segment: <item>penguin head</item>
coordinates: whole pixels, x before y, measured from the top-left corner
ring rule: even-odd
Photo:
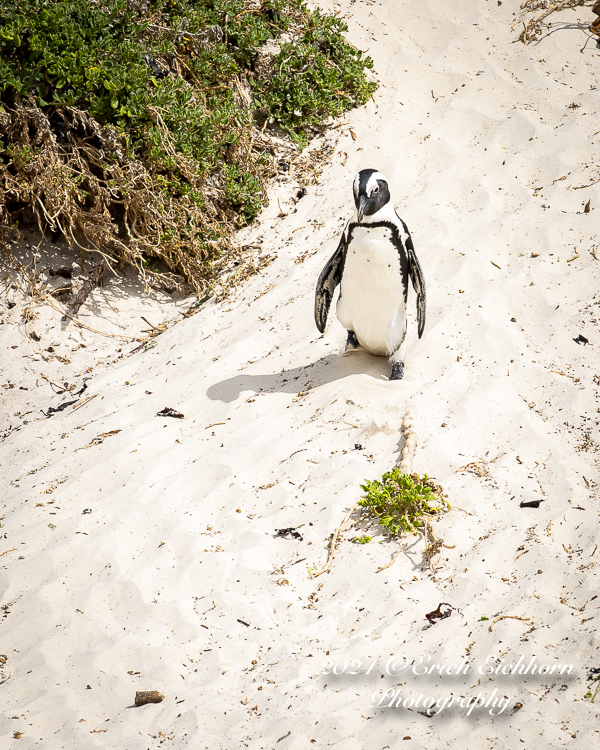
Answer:
[[[372,169],[363,169],[355,177],[353,185],[354,199],[357,211],[358,221],[360,223],[365,215],[370,216],[374,215],[386,205],[390,199],[390,195],[387,182],[383,174],[376,170]]]

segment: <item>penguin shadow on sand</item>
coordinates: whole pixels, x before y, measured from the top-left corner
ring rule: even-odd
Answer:
[[[357,350],[342,355],[333,353],[312,363],[276,373],[255,375],[243,373],[211,385],[207,391],[208,398],[228,403],[235,401],[243,392],[266,393],[275,393],[279,392],[297,394],[352,375],[365,374],[383,381],[388,381],[390,366],[386,358],[374,356],[362,350]]]

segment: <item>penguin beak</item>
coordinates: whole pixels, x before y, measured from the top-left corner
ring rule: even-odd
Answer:
[[[361,195],[359,200],[358,213],[358,222],[361,223],[368,204],[368,199],[366,195]]]

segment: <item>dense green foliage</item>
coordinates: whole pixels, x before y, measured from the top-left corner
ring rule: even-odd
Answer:
[[[219,173],[221,202],[216,213],[219,221],[239,226],[257,216],[264,202],[260,168],[270,156],[258,150],[250,131],[265,120],[278,125],[302,146],[327,117],[366,102],[376,86],[365,79],[364,70],[372,66],[371,60],[345,42],[342,35],[347,28],[341,19],[310,10],[300,0],[35,0],[5,3],[0,10],[0,103],[4,112],[22,102],[35,103],[49,118],[59,143],[63,135],[57,112],[66,107],[81,109],[102,125],[113,127],[124,139],[129,157],[140,160],[153,177],[153,186],[164,193],[202,209],[207,200],[199,177]],[[169,228],[168,239],[176,234],[178,243],[199,242],[205,250],[220,232],[200,226],[179,233]],[[261,47],[284,34],[286,40],[264,70],[255,69]],[[0,139],[0,163],[12,164],[11,143]]]
[[[366,81],[363,75],[364,68],[372,68],[371,58],[363,58],[362,53],[346,43],[342,35],[347,29],[346,24],[338,17],[323,15],[318,9],[308,17],[306,29],[296,44],[289,42],[282,46],[275,65],[275,76],[267,83],[255,81],[253,85],[259,105],[293,137],[304,142],[307,126],[320,125],[325,117],[338,114],[368,100],[376,86]]]
[[[0,12],[0,81],[5,95],[11,91],[25,97],[33,93],[41,107],[49,103],[78,106],[103,123],[110,122],[135,133],[148,119],[147,106],[159,106],[171,111],[170,125],[188,123],[189,136],[178,135],[178,147],[204,155],[207,130],[226,123],[239,114],[232,100],[232,89],[226,85],[236,76],[248,74],[258,95],[258,104],[270,118],[296,135],[305,133],[307,125],[320,123],[324,117],[367,100],[375,87],[364,80],[362,71],[373,64],[342,39],[347,27],[340,18],[309,12],[300,0],[266,0],[259,9],[247,10],[243,0],[152,0],[148,16],[129,8],[128,0],[109,0],[95,4],[85,0],[23,0]],[[269,39],[289,30],[293,22],[301,26],[297,40],[285,43],[274,61],[275,75],[268,81],[255,80],[251,68],[257,49]],[[187,90],[185,78],[158,74],[146,56],[157,58],[189,54],[189,70],[204,97]],[[193,38],[217,26],[223,34]]]
[[[421,478],[415,474],[409,475],[402,473],[400,469],[396,468],[384,474],[381,481],[368,481],[360,487],[368,494],[359,502],[369,513],[378,518],[378,523],[394,536],[403,533],[416,533],[423,524],[425,518],[448,510],[449,506],[441,494],[441,490],[425,475]]]

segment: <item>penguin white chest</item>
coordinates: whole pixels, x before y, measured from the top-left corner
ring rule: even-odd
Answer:
[[[348,246],[341,285],[341,291],[336,310],[338,318],[345,329],[354,331],[360,344],[371,353],[378,355],[389,355],[399,347],[404,337],[405,319],[404,285],[398,249],[392,241],[392,229],[385,227],[356,226]]]

